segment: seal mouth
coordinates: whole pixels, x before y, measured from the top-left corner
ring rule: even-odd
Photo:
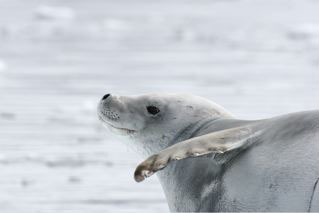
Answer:
[[[117,133],[121,135],[132,135],[136,133],[138,132],[135,130],[126,128],[118,127],[112,124],[112,123],[103,117],[107,115],[105,115],[102,113],[100,114],[99,112],[98,116],[100,121],[104,124],[113,132]]]

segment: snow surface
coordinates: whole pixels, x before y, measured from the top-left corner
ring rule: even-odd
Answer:
[[[129,212],[163,212],[168,210],[161,187],[155,176],[140,184],[134,183],[133,174],[135,167],[142,159],[123,143],[104,129],[96,117],[96,105],[105,92],[124,95],[155,92],[180,92],[196,94],[213,100],[242,119],[257,119],[295,111],[318,109],[319,98],[319,2],[312,0],[231,0],[227,1],[215,0],[186,1],[168,0],[27,0],[1,0],[0,15],[0,199],[1,213],[27,213],[66,212],[70,213]]]

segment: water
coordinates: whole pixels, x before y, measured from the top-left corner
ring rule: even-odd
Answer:
[[[119,212],[163,212],[169,210],[159,183],[155,176],[140,184],[134,183],[133,174],[135,167],[142,159],[100,125],[96,115],[96,104],[105,93],[126,95],[155,92],[181,92],[204,96],[223,106],[239,118],[246,119],[263,118],[291,112],[318,108],[319,81],[319,2],[309,0],[221,1],[116,0],[80,0],[1,0],[0,15],[0,198],[1,212],[15,213],[20,212],[74,212],[78,213]]]

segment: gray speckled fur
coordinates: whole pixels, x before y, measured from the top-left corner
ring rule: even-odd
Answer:
[[[148,95],[133,97],[116,97],[101,101],[99,105],[99,115],[104,124],[128,129],[135,128],[136,131],[119,130],[126,134],[130,133],[130,137],[149,154],[154,154],[167,147],[190,138],[221,130],[257,123],[262,132],[251,146],[244,150],[237,150],[224,154],[217,154],[215,158],[211,155],[177,161],[171,163],[163,170],[157,173],[165,193],[170,211],[319,211],[319,111],[311,111],[289,114],[269,119],[254,121],[237,120],[221,108],[197,97],[187,96]],[[157,104],[162,111],[158,118],[147,116],[144,111],[146,104]],[[100,113],[106,109],[119,114],[119,120],[109,119],[107,114]],[[220,163],[226,158],[230,158],[224,163]],[[181,122],[176,122],[176,116]]]

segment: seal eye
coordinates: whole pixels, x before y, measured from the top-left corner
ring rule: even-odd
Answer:
[[[159,108],[158,108],[154,106],[147,106],[147,109],[148,113],[153,114],[151,115],[155,115],[160,112]]]

